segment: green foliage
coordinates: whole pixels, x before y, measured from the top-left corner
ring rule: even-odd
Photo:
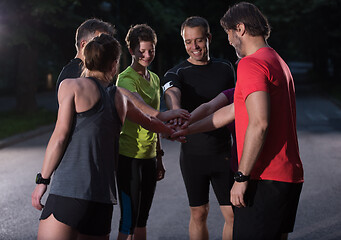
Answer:
[[[72,15],[64,15],[68,8],[77,3],[77,1],[69,0],[42,1],[40,0],[28,0],[24,1],[20,0],[4,0],[1,4],[1,13],[3,21],[1,21],[1,29],[3,29],[3,38],[8,45],[15,46],[23,44],[31,47],[35,44],[47,44],[52,40],[49,36],[49,31],[45,31],[51,28],[55,28],[59,27],[63,28],[68,27],[69,24],[67,20],[72,19]]]
[[[38,128],[40,126],[51,124],[56,121],[56,113],[41,109],[38,111],[25,114],[19,113],[13,111],[7,112],[0,112],[0,139],[3,139],[12,136],[16,134],[21,133]]]
[[[306,80],[312,82],[317,79],[315,82],[324,86],[331,86],[336,84],[339,80],[341,76],[341,57],[339,53],[341,52],[341,27],[340,22],[341,4],[341,0],[306,0],[308,1],[294,0],[289,1],[281,0],[255,0],[254,2],[268,18],[273,31],[268,41],[271,46],[277,50],[286,61],[295,61],[311,62],[313,66],[312,70],[305,76]]]

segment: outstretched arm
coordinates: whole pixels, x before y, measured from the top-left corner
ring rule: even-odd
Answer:
[[[188,119],[190,115],[187,110],[182,109],[178,109],[164,112],[160,112],[150,106],[144,102],[143,98],[137,93],[135,91],[134,93],[124,88],[118,87],[119,91],[124,95],[130,99],[134,104],[134,105],[146,114],[150,116],[156,117],[162,121],[166,122],[172,119],[180,117],[181,118]]]
[[[122,88],[118,88],[118,90],[115,95],[115,100],[116,108],[118,112],[121,119],[122,123],[124,122],[126,118],[133,122],[134,122],[140,125],[144,128],[153,132],[160,133],[171,134],[175,131],[173,130],[158,119],[153,116],[150,116],[141,111],[138,107],[135,106],[132,100],[122,93]]]
[[[170,87],[172,88],[167,89],[164,96],[165,96],[165,101],[168,108],[168,109],[172,110],[176,109],[180,109],[181,107],[181,92],[179,88],[175,87]]]
[[[144,102],[143,98],[137,93],[134,93],[126,89],[121,87],[117,87],[117,88],[121,94],[122,94],[132,101],[134,105],[142,111],[150,116],[152,116],[157,117],[157,116],[159,113],[160,112],[150,106]]]
[[[166,104],[168,108],[168,109],[172,110],[181,109],[181,92],[179,88],[175,87],[172,87],[166,90],[164,95]],[[179,117],[177,118],[173,118],[172,122],[173,122],[174,125],[178,125],[180,126],[184,123],[186,119],[181,118],[183,117]]]
[[[210,101],[202,104],[193,111],[192,110],[191,115],[189,119],[181,128],[185,128],[192,123],[196,122],[208,116],[216,111],[221,108],[229,104],[229,100],[228,99],[225,95],[224,93],[220,93],[220,94]]]
[[[176,138],[178,137],[196,133],[203,132],[211,131],[222,127],[234,121],[235,117],[234,109],[234,105],[233,103],[231,104],[219,109],[219,110],[201,120],[194,123],[183,129],[179,131],[174,133],[171,137],[172,138]]]

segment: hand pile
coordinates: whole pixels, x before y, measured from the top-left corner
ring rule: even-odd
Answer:
[[[187,117],[187,119],[179,117],[180,118],[175,118],[169,121],[168,121],[166,125],[173,129],[175,132],[171,135],[162,135],[162,137],[170,140],[173,141],[175,140],[181,142],[181,143],[185,143],[186,141],[186,137],[184,136],[188,134],[189,119]]]

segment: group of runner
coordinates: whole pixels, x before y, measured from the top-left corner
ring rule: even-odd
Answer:
[[[147,239],[146,227],[157,181],[164,179],[165,171],[162,161],[163,153],[159,134],[181,141],[180,166],[188,197],[190,209],[189,238],[193,240],[210,238],[206,222],[209,210],[209,189],[211,184],[226,222],[223,226],[222,239],[286,239],[289,232],[293,231],[298,202],[303,182],[303,170],[297,142],[295,93],[293,80],[289,69],[283,59],[266,43],[271,31],[266,18],[255,5],[243,1],[229,8],[220,23],[228,35],[229,43],[235,48],[239,61],[236,75],[233,66],[228,60],[212,58],[208,50],[212,39],[208,22],[204,18],[196,16],[190,17],[183,22],[180,32],[189,58],[168,71],[160,81],[159,77],[148,68],[154,59],[157,40],[156,32],[146,24],[138,24],[130,28],[125,39],[132,61],[131,65],[118,75],[116,86],[111,84],[117,70],[122,47],[114,37],[115,31],[112,25],[97,19],[90,19],[81,24],[76,33],[77,57],[64,67],[57,81],[57,92],[59,107],[56,125],[47,147],[42,169],[36,179],[37,186],[32,194],[32,205],[42,211],[37,239],[109,239],[113,206],[117,203],[116,190],[117,185],[121,215],[117,239]],[[44,208],[40,202],[54,173],[49,195]],[[169,111],[160,112],[161,86]]]

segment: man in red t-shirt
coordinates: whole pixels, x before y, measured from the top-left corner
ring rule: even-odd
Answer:
[[[234,239],[257,239],[261,240],[268,239],[286,239],[288,233],[293,231],[298,202],[303,182],[303,169],[299,154],[296,127],[296,109],[294,83],[288,66],[278,54],[268,45],[266,40],[270,33],[270,27],[266,19],[255,5],[243,2],[235,5],[228,10],[221,20],[221,24],[228,35],[230,44],[234,47],[239,58],[237,73],[237,81],[234,100],[237,144],[239,164],[231,194],[231,202],[235,206]]]

